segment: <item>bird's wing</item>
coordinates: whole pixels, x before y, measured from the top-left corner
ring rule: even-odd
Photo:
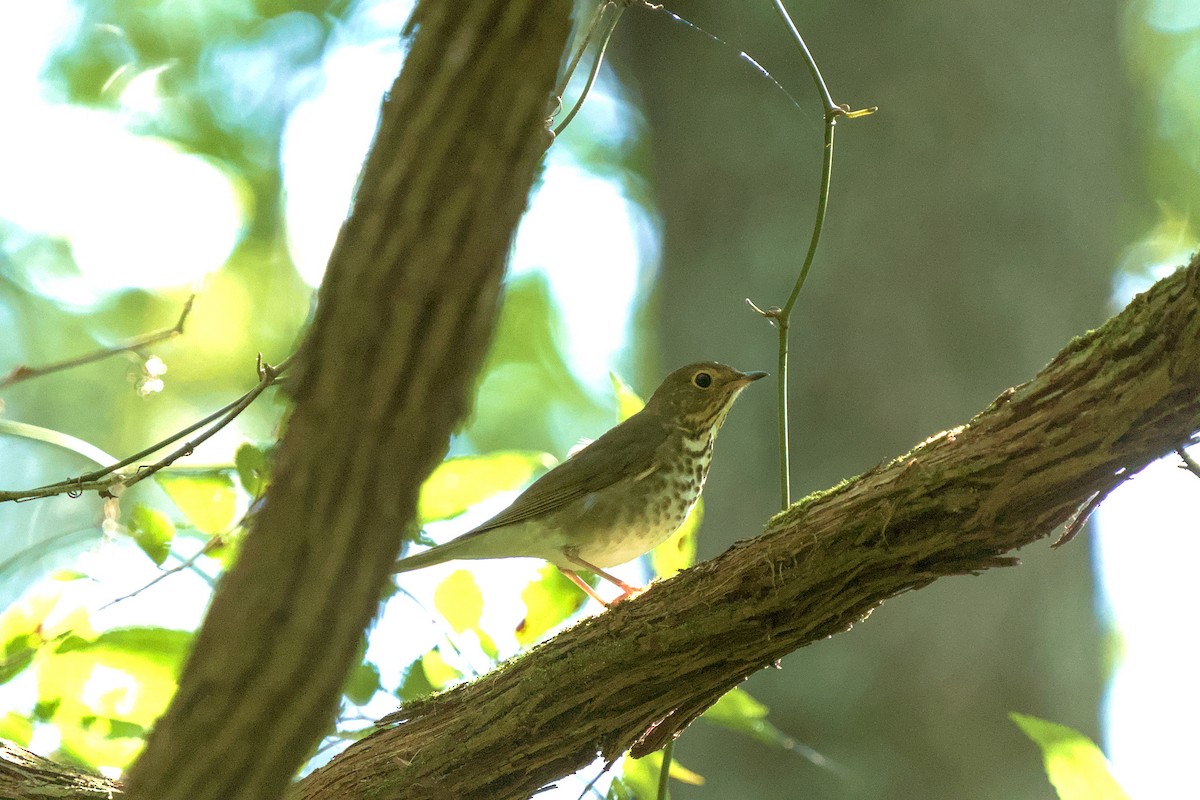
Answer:
[[[573,456],[545,474],[531,485],[506,509],[459,539],[517,523],[552,512],[577,499],[605,488],[627,477],[647,475],[658,467],[655,462],[660,445],[666,440],[668,429],[655,417],[639,413],[607,432]]]

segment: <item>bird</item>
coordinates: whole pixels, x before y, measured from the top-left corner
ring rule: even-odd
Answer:
[[[641,410],[612,428],[534,481],[504,510],[477,527],[445,543],[396,561],[392,573],[401,573],[455,560],[532,557],[550,562],[589,596],[608,608],[642,591],[605,571],[639,557],[669,538],[682,524],[700,496],[708,474],[716,437],[735,400],[747,385],[768,375],[764,372],[742,372],[713,360],[686,365],[668,374]],[[584,568],[618,587],[622,595],[608,603],[576,572]]]

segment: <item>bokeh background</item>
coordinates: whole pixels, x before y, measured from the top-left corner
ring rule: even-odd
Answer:
[[[1190,212],[1200,198],[1200,5],[1174,0],[1056,6],[969,2],[797,5],[792,10],[838,102],[881,108],[873,117],[839,123],[830,213],[816,264],[792,319],[793,496],[824,488],[968,419],[1007,387],[1027,379],[1073,336],[1095,326],[1197,244]],[[183,336],[144,350],[0,390],[0,485],[11,489],[77,474],[83,446],[15,426],[28,423],[121,457],[218,408],[254,383],[254,356],[280,361],[300,338],[386,90],[402,62],[407,2],[50,0],[0,8],[0,373],[85,353],[173,323],[190,294],[198,295]],[[783,304],[808,243],[821,160],[822,116],[808,73],[770,5],[693,0],[661,11],[627,10],[584,111],[553,146],[514,248],[501,323],[468,426],[451,443],[454,457],[522,451],[515,474],[523,477],[616,421],[615,373],[644,395],[675,365],[712,357],[748,369],[774,369],[774,332],[744,304]],[[700,722],[679,741],[675,756],[706,781],[672,788],[676,798],[1051,798],[1036,749],[1007,718],[1013,710],[1068,724],[1102,743],[1134,797],[1160,797],[1183,785],[1199,702],[1174,629],[1138,627],[1177,605],[1163,561],[1195,540],[1195,488],[1169,464],[1136,485],[1156,495],[1119,494],[1102,532],[1054,553],[1041,544],[1022,551],[1023,567],[949,580],[888,603],[852,631],[798,652],[746,683],[776,726],[803,745],[788,751]],[[120,696],[145,714],[165,700],[188,634],[139,638],[127,630],[191,631],[198,623],[220,560],[205,560],[127,603],[101,607],[159,574],[136,535],[154,526],[106,508],[0,511],[5,537],[37,533],[0,554],[8,654],[0,690],[3,736],[114,773],[136,749],[136,729],[87,730],[88,706],[112,695],[90,662],[68,669],[14,620],[42,616],[115,654],[137,651],[159,671],[134,674]],[[700,559],[754,534],[778,505],[774,393],[760,384],[744,394],[727,425],[707,489]],[[245,441],[267,451],[285,406],[270,394],[192,457],[198,484],[166,489],[185,516],[163,565],[178,565],[245,510],[252,492],[222,471]],[[443,608],[448,572],[429,571],[387,604],[379,626],[408,642],[399,654],[371,643],[373,669],[356,692],[364,721],[418,683],[408,664],[446,633],[407,593]],[[486,630],[511,630],[515,591],[540,575],[538,564],[478,568]],[[442,679],[471,674],[517,646],[495,635],[449,657]],[[435,540],[465,529],[512,498],[509,490],[456,521],[427,526]],[[67,686],[83,701],[71,722],[58,718]],[[763,65],[787,93],[738,57],[743,50]],[[215,496],[224,506],[216,519],[196,519]]]

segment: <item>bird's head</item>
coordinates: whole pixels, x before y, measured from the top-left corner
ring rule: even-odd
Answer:
[[[666,377],[648,401],[645,410],[684,429],[700,433],[719,428],[736,398],[748,384],[766,376],[765,372],[744,373],[718,362],[706,361],[688,365],[676,370]]]

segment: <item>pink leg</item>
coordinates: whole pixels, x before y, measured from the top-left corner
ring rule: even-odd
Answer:
[[[623,593],[610,603],[605,603],[606,606],[615,605],[624,600],[641,593],[645,589],[631,586],[593,564],[586,561],[570,550],[563,552],[566,558],[579,566],[592,572],[620,588]],[[589,595],[595,596],[589,587]],[[570,578],[569,571],[565,571]]]
[[[611,604],[603,599],[596,591],[573,571],[558,567],[559,571],[561,572],[589,596],[607,608],[611,608]]]

